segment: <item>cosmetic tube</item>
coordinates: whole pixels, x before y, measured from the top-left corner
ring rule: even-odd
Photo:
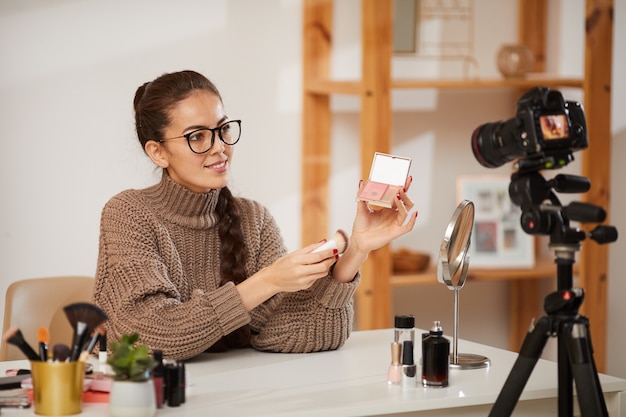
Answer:
[[[163,354],[161,350],[157,350],[155,349],[152,354],[156,364],[155,368],[152,371],[152,375],[154,384],[156,404],[157,408],[163,408],[165,400],[165,368],[163,362]]]
[[[104,374],[108,374],[112,372],[111,371],[107,362],[108,358],[107,347],[107,340],[106,333],[99,335],[98,344],[99,342],[98,361],[98,371]]]
[[[387,383],[390,384],[397,385],[401,383],[402,367],[401,361],[401,357],[402,345],[396,342],[392,342],[391,345],[391,364],[390,364],[387,376]]]
[[[435,321],[428,335],[422,341],[422,384],[427,387],[444,387],[448,386],[450,346],[450,341],[443,336],[443,330],[439,321]]]
[[[402,374],[401,379],[402,387],[405,389],[415,388],[417,386],[416,377],[417,371],[417,367],[414,361],[413,344],[410,340],[404,340],[402,347]]]

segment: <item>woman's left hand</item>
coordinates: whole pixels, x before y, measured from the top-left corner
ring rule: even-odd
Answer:
[[[383,246],[395,239],[411,231],[415,224],[418,213],[416,212],[409,214],[414,206],[414,202],[410,199],[406,193],[412,181],[412,177],[408,177],[404,189],[401,189],[395,199],[391,208],[384,208],[376,210],[370,208],[367,202],[359,201],[351,235],[350,245],[355,245],[357,250],[367,253]]]

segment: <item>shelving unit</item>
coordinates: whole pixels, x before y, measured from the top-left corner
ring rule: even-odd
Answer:
[[[330,58],[333,38],[332,23],[333,0],[305,0],[303,14],[303,91],[302,186],[302,240],[305,245],[317,238],[319,229],[326,230],[328,225],[328,186],[330,174],[330,131],[331,123],[330,94],[357,94],[361,100],[360,122],[361,138],[360,155],[362,178],[367,178],[372,155],[376,152],[391,152],[391,90],[405,88],[469,89],[500,88],[528,89],[540,85],[552,87],[575,87],[583,89],[590,146],[581,156],[582,174],[590,179],[593,188],[581,197],[585,201],[608,209],[610,178],[610,121],[612,30],[612,0],[586,0],[585,70],[583,79],[545,75],[522,79],[418,80],[391,80],[393,0],[362,0],[362,73],[360,81],[334,81],[330,79]],[[361,271],[363,279],[357,294],[357,319],[361,330],[390,327],[391,319],[391,286],[416,285],[433,282],[434,272],[410,276],[392,275],[390,247],[384,247],[371,254]],[[581,287],[587,292],[582,312],[590,319],[598,370],[604,369],[606,350],[606,295],[608,247],[588,240],[578,256],[578,273]],[[539,261],[531,270],[482,270],[470,268],[470,279],[511,280],[510,348],[518,349],[532,317],[538,315],[535,308],[524,301],[537,295],[538,279],[555,275],[552,259]],[[531,48],[535,56],[535,72],[541,73],[545,68],[546,12],[548,0],[524,0],[519,7],[519,40]]]

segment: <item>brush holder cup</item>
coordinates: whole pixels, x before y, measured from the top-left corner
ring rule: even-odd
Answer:
[[[33,386],[33,402],[35,414],[49,416],[61,416],[77,414],[81,413],[82,403],[82,396],[84,376],[84,362],[79,361],[69,362],[53,362],[31,361],[31,374]]]

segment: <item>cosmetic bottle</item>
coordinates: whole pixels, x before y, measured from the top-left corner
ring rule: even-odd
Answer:
[[[100,334],[98,341],[99,345],[98,358],[98,371],[104,374],[108,374],[112,372],[107,362],[108,358],[107,347],[107,339],[106,334]]]
[[[182,362],[173,361],[175,362],[165,364],[165,381],[167,393],[167,403],[169,407],[177,407],[185,402],[185,368]]]
[[[443,336],[443,331],[440,321],[435,321],[430,331],[428,336],[424,337],[422,341],[422,382],[424,386],[431,387],[443,387],[448,386],[449,368],[450,344],[449,340]]]
[[[391,342],[391,363],[388,370],[387,379],[388,384],[397,385],[401,383],[402,367],[401,361],[401,357],[402,345],[396,342]]]
[[[162,408],[164,403],[165,391],[165,368],[163,362],[163,354],[161,350],[153,350],[153,358],[156,363],[156,365],[152,372],[153,379],[155,391],[156,403],[157,408]]]
[[[414,361],[414,356],[413,343],[409,340],[404,340],[402,347],[402,372],[401,379],[402,387],[405,389],[415,388],[417,385],[417,381],[416,377],[417,371],[417,367]]]
[[[415,319],[413,315],[396,315],[394,319],[394,342],[398,343],[402,346],[404,341],[409,340],[411,341],[413,346],[415,346]]]

